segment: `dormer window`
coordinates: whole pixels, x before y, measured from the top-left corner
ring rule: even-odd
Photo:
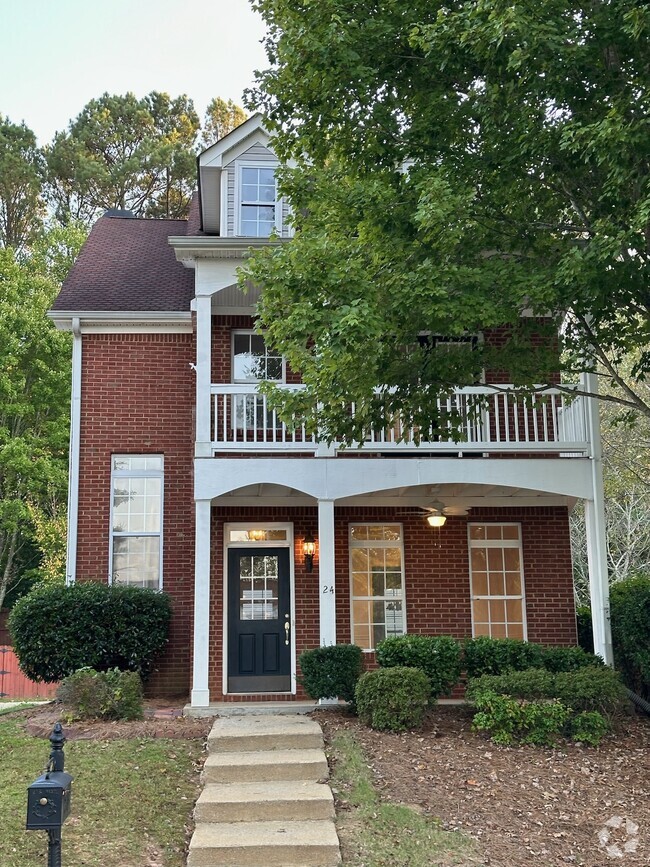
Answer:
[[[279,218],[280,212],[277,194],[277,187],[274,168],[258,166],[240,166],[240,192],[239,217],[240,235],[251,237],[269,237],[273,230],[279,227]]]

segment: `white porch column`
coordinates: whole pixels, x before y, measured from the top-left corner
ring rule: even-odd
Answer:
[[[195,584],[194,607],[193,664],[193,675],[191,699],[191,707],[205,707],[209,705],[210,699],[208,682],[209,672],[210,603],[210,524],[211,500],[196,500],[195,505]]]
[[[335,582],[334,506],[334,500],[323,499],[318,501],[318,534],[319,594],[320,646],[330,646],[336,644],[336,605]]]
[[[211,396],[210,392],[211,380],[211,329],[212,301],[211,296],[196,296],[196,430],[195,457],[211,457]]]
[[[584,398],[587,402],[587,414],[589,435],[591,444],[592,498],[585,500],[585,515],[590,594],[594,648],[595,653],[601,656],[607,664],[613,665],[613,655],[610,620],[609,591],[604,504],[604,494],[602,464],[602,449],[598,400],[591,398]],[[598,389],[597,376],[588,373],[585,377],[586,390],[594,394]]]

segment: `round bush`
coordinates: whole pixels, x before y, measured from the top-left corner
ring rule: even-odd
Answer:
[[[419,669],[404,667],[395,667],[370,671],[362,675],[357,684],[355,696],[358,715],[362,722],[377,730],[387,730],[397,732],[420,727],[423,721],[431,691],[430,679]]]
[[[64,679],[57,691],[57,698],[66,705],[74,718],[97,718],[119,720],[134,720],[143,718],[143,700],[142,683],[140,677],[136,672],[113,670],[99,672],[89,668],[83,668]]]
[[[441,695],[450,693],[459,680],[461,672],[461,660],[460,645],[455,639],[448,636],[427,636],[415,634],[409,634],[401,636],[389,637],[378,644],[376,654],[379,665],[383,668],[401,667],[418,668],[426,674],[431,684],[431,696],[435,698]]]
[[[582,647],[574,646],[569,647],[544,647],[542,659],[543,666],[549,671],[557,673],[577,670],[578,668],[604,666],[603,660],[598,656],[592,653],[585,651]]]
[[[39,682],[57,682],[81,668],[89,667],[99,671],[114,669],[137,671],[144,679],[152,670],[155,657],[167,644],[171,610],[170,601],[166,593],[118,585],[111,586],[97,582],[85,582],[70,586],[54,585],[39,586],[16,602],[9,619],[9,627],[21,668],[28,677]]]
[[[320,647],[305,651],[300,655],[299,660],[302,675],[299,679],[310,697],[316,699],[334,698],[338,697],[352,703],[354,702],[355,688],[362,671],[362,650],[359,646],[342,644],[326,647]]]

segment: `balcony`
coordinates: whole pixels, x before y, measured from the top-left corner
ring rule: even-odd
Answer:
[[[363,444],[345,449],[348,454],[359,451],[386,454],[412,453],[457,455],[514,453],[535,454],[543,453],[561,457],[581,457],[590,453],[585,397],[572,397],[557,389],[545,389],[537,393],[534,399],[515,394],[510,386],[499,386],[499,392],[485,386],[460,388],[438,404],[438,423],[428,431],[407,428],[398,417],[387,428],[368,430]],[[285,424],[254,385],[213,384],[211,388],[212,410],[212,453],[235,452],[302,452],[320,455],[332,455],[342,448],[340,444],[324,445],[302,425],[294,427]],[[439,421],[451,416],[462,419],[461,433],[452,432],[452,425]],[[285,388],[298,389],[298,384]],[[354,404],[349,411],[354,414]]]

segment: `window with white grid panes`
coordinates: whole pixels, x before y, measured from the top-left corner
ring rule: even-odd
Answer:
[[[274,167],[242,166],[240,170],[240,235],[251,237],[268,237],[276,227],[276,220],[278,203],[277,198],[277,188]]]
[[[124,584],[158,590],[162,584],[162,526],[163,504],[163,457],[159,455],[113,455],[112,460],[111,485],[112,498],[111,513],[110,580],[114,583]]]
[[[260,555],[252,552],[250,556],[243,556],[239,558],[240,566],[240,590],[239,611],[240,620],[278,620],[278,557],[274,555]]]
[[[379,642],[389,636],[405,634],[404,611],[404,581],[402,527],[398,524],[352,524],[350,528],[350,558],[352,625],[352,642],[367,650],[374,650]]]
[[[511,523],[496,524],[484,523],[470,523],[468,528],[469,536],[473,636],[526,639],[525,597],[520,525]]]

